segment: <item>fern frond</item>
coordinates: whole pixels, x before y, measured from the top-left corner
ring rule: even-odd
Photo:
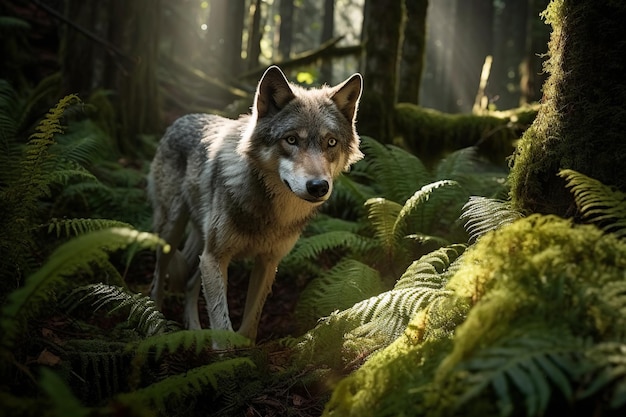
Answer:
[[[402,205],[391,200],[379,197],[367,200],[365,204],[368,212],[368,219],[374,229],[375,237],[379,240],[386,253],[394,253],[398,242],[394,233],[394,228],[397,219],[402,209]]]
[[[215,329],[203,329],[201,330],[183,330],[161,334],[154,334],[136,344],[129,345],[126,349],[134,351],[136,356],[135,365],[140,365],[146,358],[151,357],[158,360],[164,352],[173,353],[181,349],[186,350],[194,349],[196,355],[216,344],[223,346],[242,347],[250,346],[251,341],[245,337],[237,333],[230,331]]]
[[[332,316],[332,320],[344,322],[345,331],[360,335],[376,336],[381,337],[389,343],[403,333],[413,316],[441,298],[451,296],[454,292],[445,288],[449,276],[448,271],[449,267],[463,250],[463,246],[455,245],[449,248],[442,248],[415,261],[398,282],[393,289],[357,303],[353,306]]]
[[[324,233],[310,236],[299,239],[293,250],[287,256],[284,261],[286,263],[293,263],[295,264],[318,257],[322,252],[333,249],[357,247],[363,246],[366,239],[354,233],[343,231],[331,231]]]
[[[467,203],[463,206],[462,213],[460,217],[461,220],[466,220],[465,227],[470,236],[470,240],[477,240],[483,235],[502,226],[513,222],[522,217],[522,214],[512,209],[510,202],[477,196],[472,196]]]
[[[392,145],[384,145],[371,138],[362,137],[361,147],[366,156],[365,171],[376,180],[376,184],[384,197],[398,203],[403,202],[413,194],[416,189],[431,182],[432,177],[419,158],[412,154]]]
[[[351,259],[344,259],[330,270],[309,283],[301,294],[295,313],[296,318],[303,328],[315,323],[320,317],[328,315],[337,310],[343,310],[362,300],[378,294],[383,290],[383,284],[379,272],[358,261]]]
[[[475,147],[467,147],[455,151],[449,154],[436,165],[434,176],[438,179],[447,179],[454,180],[462,184],[469,174],[475,173],[478,165],[477,150]]]
[[[58,238],[63,234],[65,237],[82,235],[86,233],[115,227],[132,229],[133,228],[130,224],[116,220],[104,219],[59,219],[53,218],[48,225],[48,233],[55,233]]]
[[[530,416],[543,415],[549,404],[554,388],[558,389],[568,401],[573,398],[577,356],[584,351],[583,341],[572,336],[567,332],[552,328],[535,327],[520,329],[511,336],[477,352],[457,367],[457,374],[461,379],[461,385],[464,391],[458,398],[455,408],[460,409],[468,402],[484,394],[487,389],[491,388],[501,416],[508,416],[514,412],[514,397],[519,392],[525,399],[526,415]]]
[[[444,279],[448,279],[456,270],[455,268],[461,265],[456,261],[464,252],[467,246],[460,244],[454,244],[449,246],[440,248],[430,253],[423,256],[418,260],[414,261],[396,283],[393,289],[398,289],[409,288],[419,283],[419,285],[424,285],[429,282],[435,282],[438,287]]]
[[[68,284],[66,277],[80,270],[90,270],[90,262],[103,262],[107,260],[109,252],[135,244],[141,247],[153,249],[162,244],[164,252],[169,250],[169,245],[156,235],[125,228],[112,228],[81,235],[67,242],[54,251],[45,265],[26,280],[25,285],[9,294],[0,319],[0,327],[3,331],[4,336],[1,342],[4,346],[9,347],[15,342],[15,338],[24,322],[33,316],[51,296],[49,292],[56,288],[62,287]]]
[[[404,227],[407,221],[407,218],[412,215],[415,211],[428,201],[432,194],[438,189],[442,187],[457,186],[458,182],[447,180],[441,180],[426,185],[416,192],[407,200],[397,216],[393,226],[392,233],[395,239],[399,239],[403,237],[405,233]]]
[[[583,218],[591,222],[596,224],[608,233],[613,233],[623,239],[626,235],[626,194],[585,175],[570,169],[566,169],[559,172],[559,176],[563,178],[567,181],[567,185],[573,193],[577,207]]]
[[[182,374],[174,375],[141,389],[132,392],[119,395],[117,399],[123,403],[133,404],[138,401],[147,404],[152,404],[159,409],[165,409],[170,401],[182,401],[184,398],[196,395],[200,393],[207,388],[211,388],[219,392],[218,379],[223,377],[232,376],[243,367],[248,368],[255,368],[254,363],[248,358],[236,358],[232,359],[228,359],[192,369]]]
[[[111,314],[119,310],[128,309],[129,313],[127,319],[128,324],[140,333],[144,335],[151,336],[159,333],[163,331],[167,328],[168,322],[163,315],[156,307],[154,301],[142,294],[132,293],[121,287],[99,283],[80,287],[72,291],[64,300],[64,304],[69,306],[67,311],[70,312],[79,305],[86,303],[93,305],[93,314],[102,309],[108,309],[107,313]]]
[[[626,343],[608,342],[596,345],[589,349],[587,356],[592,365],[588,377],[584,380],[589,381],[582,393],[581,398],[584,399],[598,394],[602,395],[603,399],[608,399],[609,409],[618,410],[626,405]]]

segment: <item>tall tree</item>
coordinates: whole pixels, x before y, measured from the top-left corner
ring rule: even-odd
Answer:
[[[359,113],[359,130],[361,134],[369,135],[383,142],[390,142],[392,138],[392,116],[396,101],[396,95],[398,64],[398,55],[402,30],[404,0],[366,0],[363,32],[364,50],[362,68],[365,85],[361,101]]]
[[[259,63],[259,59],[261,52],[262,29],[261,24],[262,0],[252,0],[249,13],[249,24],[246,54],[247,68],[252,69],[257,67]]]
[[[284,60],[289,58],[292,49],[293,31],[293,22],[294,4],[293,0],[280,0],[279,7],[280,24],[279,29],[279,39],[278,46],[279,60]]]
[[[325,0],[324,7],[324,15],[321,39],[321,43],[328,41],[334,36],[334,24],[335,0]],[[321,67],[321,74],[320,78],[325,82],[332,84],[332,59],[323,59]]]
[[[537,117],[520,142],[510,177],[512,200],[517,207],[528,212],[553,213],[565,216],[573,215],[574,206],[571,194],[565,187],[564,180],[557,176],[559,169],[572,169],[626,192],[626,141],[624,135],[626,128],[626,113],[623,108],[626,101],[626,80],[623,76],[626,53],[626,34],[622,28],[626,17],[626,1],[552,0],[545,15],[553,28],[549,45],[549,58],[545,66],[550,75],[543,87],[544,101]]]
[[[449,111],[454,112],[469,112],[472,108],[478,88],[482,69],[486,56],[492,54],[492,26],[494,9],[492,0],[457,0],[455,19],[455,32],[453,45],[451,81],[454,93],[448,98],[452,100],[449,104]]]
[[[525,0],[514,2],[501,2],[495,12],[494,21],[494,34],[493,63],[489,83],[486,90],[486,95],[495,100],[496,106],[500,109],[508,109],[519,106],[520,96],[522,63],[525,57],[526,47],[529,2]]]
[[[237,73],[240,69],[242,42],[242,35],[244,23],[245,5],[245,0],[212,0],[210,4],[210,11],[208,25],[209,36],[208,37],[208,46],[213,59],[210,67],[207,72],[224,77]]]
[[[404,26],[404,35],[402,45],[399,78],[398,101],[419,104],[419,96],[421,80],[424,63],[424,55],[426,39],[426,17],[428,5],[428,0],[406,0],[405,4],[406,12],[406,22]]]

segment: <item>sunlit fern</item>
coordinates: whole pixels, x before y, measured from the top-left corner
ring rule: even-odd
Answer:
[[[486,233],[502,226],[510,223],[522,217],[522,214],[512,209],[511,202],[478,196],[472,196],[462,209],[462,213],[460,219],[466,221],[465,228],[470,236],[470,240],[476,240]]]
[[[586,220],[597,225],[607,232],[613,233],[623,239],[626,235],[626,193],[622,192],[604,184],[599,181],[573,170],[566,169],[560,171],[559,175],[567,181],[567,185],[571,190],[574,195],[576,205],[581,216]]]
[[[393,289],[359,302],[349,308],[326,317],[312,330],[303,336],[299,346],[304,355],[319,355],[316,361],[332,360],[326,356],[326,352],[336,352],[346,340],[352,337],[365,337],[378,341],[381,347],[390,343],[404,332],[409,322],[417,313],[451,294],[445,287],[448,280],[455,270],[455,262],[465,249],[465,245],[453,245],[438,249],[414,262],[406,271]]]

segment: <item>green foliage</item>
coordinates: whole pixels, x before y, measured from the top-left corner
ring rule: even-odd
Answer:
[[[69,313],[82,304],[90,304],[93,315],[101,309],[106,309],[109,316],[115,312],[129,310],[126,320],[126,324],[131,327],[144,336],[151,336],[163,332],[168,326],[168,322],[163,315],[156,307],[154,301],[145,295],[132,293],[128,290],[121,287],[99,283],[80,287],[72,291],[67,297],[64,302],[66,310]]]
[[[570,188],[574,195],[576,205],[583,219],[588,221],[597,225],[607,232],[613,233],[617,236],[623,238],[626,234],[626,193],[620,191],[603,184],[599,181],[572,170],[561,170],[558,175],[566,179],[568,188]]]
[[[48,262],[40,269],[27,279],[24,286],[10,293],[6,303],[2,310],[2,316],[0,320],[0,327],[3,331],[2,346],[7,349],[11,348],[27,320],[35,316],[38,311],[53,299],[54,293],[70,284],[68,277],[77,273],[91,270],[93,263],[98,264],[108,261],[108,253],[135,244],[142,247],[154,249],[158,245],[163,245],[165,249],[169,248],[163,240],[152,234],[125,228],[113,228],[98,231],[79,236],[62,245],[52,253]]]
[[[360,301],[371,295],[370,289],[391,287],[410,263],[431,251],[454,242],[465,241],[468,237],[457,222],[462,206],[472,194],[496,195],[504,189],[502,176],[483,168],[472,147],[451,153],[430,170],[415,156],[395,146],[386,146],[366,136],[362,141],[362,148],[368,157],[356,165],[350,176],[337,184],[336,190],[341,201],[359,205],[362,209],[356,213],[357,221],[331,220],[325,216],[312,223],[308,231],[314,235],[302,237],[284,261],[290,268],[305,264],[307,260],[331,255],[331,263],[338,262],[337,254],[352,260],[349,268],[339,273],[307,267],[319,276],[309,284],[314,290],[304,291],[300,299],[297,316],[302,327],[306,327],[320,318],[318,312],[330,313],[335,309],[347,308],[350,302]],[[344,290],[334,309],[324,302],[318,310],[320,294],[331,294],[337,287]],[[367,281],[367,291],[359,292],[353,283]],[[375,274],[361,272],[377,270],[379,279]],[[335,206],[329,212],[337,211]]]
[[[451,274],[441,289],[441,303],[431,302],[414,315],[403,336],[371,357],[361,368],[338,384],[324,415],[359,416],[414,415],[437,416],[525,415],[532,416],[580,413],[584,415],[597,408],[619,415],[626,403],[624,363],[626,289],[623,272],[626,268],[626,246],[613,235],[607,235],[591,225],[578,226],[557,217],[532,215],[485,234],[450,268]]]
[[[209,387],[219,392],[219,383],[220,378],[233,375],[243,367],[254,367],[254,363],[249,359],[244,357],[221,360],[217,362],[195,368],[178,375],[171,376],[148,386],[125,394],[120,394],[117,398],[119,402],[130,404],[138,402],[149,404],[160,410],[175,410],[176,405],[180,405],[184,401],[197,396]]]
[[[454,245],[441,248],[415,261],[397,283],[393,289],[365,299],[342,311],[333,313],[301,338],[299,349],[304,360],[329,364],[335,367],[341,367],[355,359],[355,352],[350,350],[350,345],[361,343],[365,346],[373,340],[373,350],[388,345],[404,332],[410,320],[420,311],[428,308],[450,294],[445,288],[446,283],[454,268],[449,268],[464,250],[464,245]],[[342,352],[342,356],[338,357],[336,352]]]
[[[512,208],[511,203],[506,201],[476,196],[472,196],[469,200],[463,207],[463,212],[459,219],[466,220],[465,227],[470,236],[470,240],[476,240],[489,231],[495,230],[522,217],[521,213],[517,212]]]

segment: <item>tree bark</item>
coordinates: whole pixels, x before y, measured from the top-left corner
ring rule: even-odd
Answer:
[[[293,0],[280,0],[279,7],[280,23],[278,49],[279,55],[278,60],[281,61],[288,59],[291,53],[293,36],[293,17],[294,7]]]
[[[424,63],[424,57],[426,38],[426,19],[428,4],[428,0],[406,0],[405,4],[406,12],[406,23],[404,26],[404,37],[402,45],[399,79],[398,97],[398,101],[419,104],[419,96],[421,80]]]
[[[324,16],[321,40],[321,45],[333,38],[334,32],[334,13],[335,9],[334,6],[335,0],[325,0],[324,7]],[[320,80],[329,84],[333,84],[332,75],[333,70],[332,59],[322,59]]]
[[[247,49],[247,57],[246,61],[248,70],[258,67],[261,50],[260,44],[262,36],[262,31],[260,25],[262,1],[260,0],[253,0],[250,9],[248,37]]]
[[[565,168],[572,169],[626,192],[626,141],[624,135],[626,128],[626,113],[623,106],[626,101],[626,80],[623,76],[626,53],[626,36],[622,25],[626,17],[626,2],[599,2],[592,0],[563,0],[551,2],[547,10],[547,19],[553,26],[549,47],[549,58],[546,67],[550,74],[544,86],[544,101],[536,120],[520,141],[510,177],[512,199],[515,206],[526,212],[552,213],[565,216],[575,215],[572,194],[566,189],[564,180],[557,176],[558,171]]]
[[[393,111],[396,100],[397,77],[398,67],[398,55],[402,30],[403,12],[403,0],[365,0],[365,6],[367,13],[364,19],[364,44],[363,75],[365,84],[359,111],[359,133],[370,136],[384,143],[391,142],[393,134]]]

